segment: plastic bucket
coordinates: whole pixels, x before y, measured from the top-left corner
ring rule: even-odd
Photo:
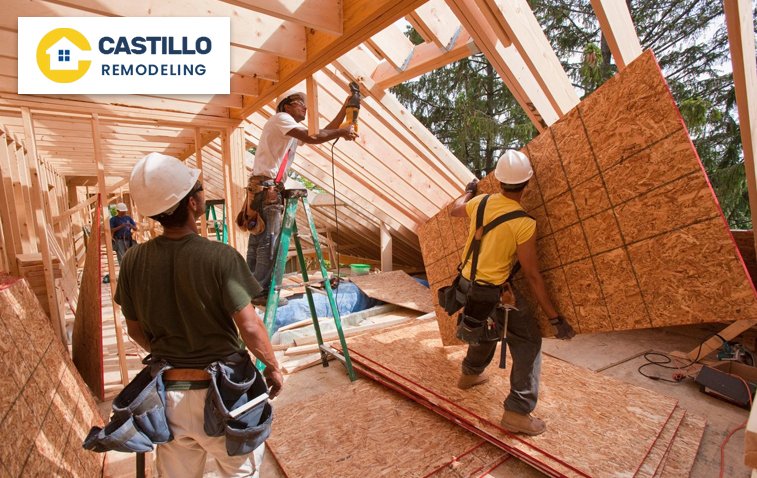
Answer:
[[[351,276],[355,276],[368,275],[371,267],[370,265],[360,264],[354,264],[350,265],[351,275]]]

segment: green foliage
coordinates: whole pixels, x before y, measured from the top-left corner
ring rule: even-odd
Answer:
[[[653,49],[729,223],[734,227],[749,228],[751,224],[733,81],[722,0],[626,0],[643,49]],[[484,56],[479,54],[446,66],[414,80],[392,88],[392,92],[465,164],[478,175],[492,170],[499,155],[507,148],[519,149],[536,135],[536,129]],[[528,0],[540,24],[574,86],[582,97],[590,94],[617,71],[607,41],[603,36],[589,0]],[[414,43],[420,42],[420,36],[411,28],[406,32]]]
[[[290,169],[288,176],[292,179],[296,180],[308,189],[317,193],[321,193],[326,192],[319,187],[314,183],[308,179],[302,176],[295,172]]]

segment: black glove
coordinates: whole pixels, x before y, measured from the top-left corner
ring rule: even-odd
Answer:
[[[556,338],[565,340],[569,340],[576,335],[575,331],[569,323],[561,316],[559,315],[553,319],[549,319],[549,321],[552,326],[553,332]]]
[[[474,178],[474,180],[467,184],[466,187],[465,192],[468,193],[472,194],[474,197],[477,193],[477,184],[478,180]]]

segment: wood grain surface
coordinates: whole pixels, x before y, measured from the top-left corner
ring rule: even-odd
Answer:
[[[367,296],[392,304],[426,313],[432,312],[434,308],[428,289],[403,271],[386,272],[353,277],[349,279]]]
[[[59,476],[87,478],[102,475],[104,455],[87,451],[82,448],[82,442],[91,427],[103,425],[96,403],[69,357],[67,351],[56,336],[48,318],[25,280],[7,282],[0,286],[0,360],[6,372],[0,380],[0,462],[11,476]]]
[[[489,368],[490,381],[485,385],[462,391],[454,386],[461,373],[461,363],[467,349],[463,346],[442,347],[437,324],[430,320],[348,340],[348,346],[354,362],[379,369],[394,381],[450,413],[463,416],[494,439],[553,470],[552,476],[563,474],[567,476],[632,476],[642,465],[676,407],[676,400],[570,364],[548,356],[543,357],[538,407],[533,413],[547,422],[547,431],[538,437],[512,436],[497,428],[503,411],[502,403],[509,389],[508,371],[497,370],[495,365]]]
[[[529,143],[525,149],[536,173],[525,190],[521,205],[537,220],[539,266],[553,302],[559,313],[568,319],[578,334],[757,318],[757,300],[754,287],[736,248],[700,161],[652,52],[646,52],[590,95],[565,116]],[[457,272],[449,266],[460,262],[462,252],[442,245],[450,219],[447,206],[418,231],[432,291],[450,283]],[[552,336],[551,328],[522,275],[514,282],[529,300],[545,336]],[[456,319],[441,312],[437,314],[444,345],[455,345]],[[492,173],[480,182],[480,194],[498,193],[497,182]],[[452,226],[455,244],[465,243],[469,231]]]

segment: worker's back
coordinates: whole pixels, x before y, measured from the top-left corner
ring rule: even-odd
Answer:
[[[119,277],[116,301],[121,305],[124,316],[130,320],[138,320],[150,344],[152,354],[156,357],[168,360],[175,368],[203,368],[214,361],[220,360],[241,349],[236,328],[231,316],[243,309],[260,290],[259,284],[254,280],[244,259],[230,246],[210,241],[195,234],[190,234],[179,239],[169,239],[162,236],[131,248],[125,256]]]

